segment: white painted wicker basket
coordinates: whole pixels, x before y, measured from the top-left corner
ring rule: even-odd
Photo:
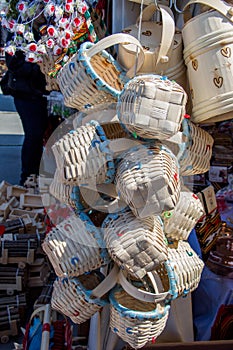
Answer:
[[[152,147],[148,148],[144,146],[136,147],[124,153],[117,167],[116,178],[115,177],[117,192],[119,195],[129,206],[135,215],[142,218],[153,215],[161,215],[162,211],[173,210],[179,199],[180,193],[180,184],[178,163],[176,158],[169,150],[169,149],[160,144],[156,144]]]
[[[137,69],[138,70],[144,62],[144,52],[138,40],[129,35],[121,33],[123,34],[114,34],[102,39],[95,44],[89,42],[85,42],[81,45],[79,50],[62,68],[58,73],[57,80],[61,91],[64,96],[64,102],[66,106],[82,110],[86,107],[116,101],[118,96],[124,85],[134,74],[136,70],[133,66],[127,73],[122,69],[118,63],[105,49],[121,42],[128,42],[140,48]]]
[[[85,274],[76,278],[57,278],[54,282],[51,303],[52,308],[67,316],[75,323],[79,324],[84,322],[91,318],[96,312],[100,311],[102,307],[109,303],[106,296],[108,291],[114,287],[117,282],[118,269],[115,265],[106,278],[101,273],[94,271],[88,274]]]
[[[180,194],[180,198],[177,204],[173,210],[162,213],[162,218],[164,225],[164,232],[167,238],[174,240],[187,240],[191,231],[195,226],[198,221],[204,214],[204,209],[202,204],[197,195],[196,195],[187,188],[182,186]]]
[[[185,109],[187,101],[187,95],[183,88],[174,81],[171,81],[165,77],[153,74],[146,74],[144,75],[137,76],[129,81],[125,86],[118,99],[118,115],[120,120],[127,130],[143,138],[150,139],[158,139],[162,140],[170,137],[178,132],[180,128],[182,120],[185,114]]]
[[[159,217],[153,216],[143,219],[136,218],[130,210],[114,214],[109,214],[104,221],[102,225],[103,234],[106,244],[106,246],[111,257],[120,267],[133,276],[137,278],[142,278],[148,271],[152,271],[159,264],[167,259],[167,246],[162,227],[162,222]]]
[[[107,264],[109,261],[109,257],[99,229],[95,226],[93,224],[86,214],[82,213],[78,216],[72,216],[63,221],[55,227],[47,234],[43,243],[42,244],[42,248],[47,255],[58,277],[71,276],[78,276]]]

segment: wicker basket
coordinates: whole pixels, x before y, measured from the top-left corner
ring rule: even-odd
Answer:
[[[165,239],[161,224],[162,223],[159,217],[154,216],[141,220],[135,217],[132,212],[130,210],[115,214],[111,214],[107,216],[102,225],[104,237],[108,251],[113,260],[123,269],[136,278],[142,278],[148,271],[152,271],[159,264],[167,259],[167,246],[165,242]]]
[[[170,243],[168,247],[168,259],[173,267],[176,278],[175,279],[177,284],[178,296],[184,296],[193,291],[197,288],[200,281],[201,276],[204,266],[204,262],[202,261],[191,247],[188,242],[183,241],[179,241],[175,243]]]
[[[155,341],[157,337],[161,334],[165,327],[169,313],[170,305],[167,305],[163,302],[156,303],[144,302],[139,300],[125,292],[121,286],[116,286],[110,293],[110,326],[113,332],[115,333],[132,347],[135,349],[142,348],[148,341]]]
[[[50,72],[54,70],[55,63],[57,58],[56,58],[51,50],[47,48],[46,50],[46,54],[44,55],[42,55],[42,62],[38,62],[37,64],[39,65],[41,72],[45,75],[46,83],[46,90],[49,91],[59,91],[60,89],[56,79],[49,75],[49,71]]]
[[[179,200],[180,192],[180,185],[178,163],[174,155],[165,147],[159,144],[155,144],[154,146],[149,148],[144,146],[136,147],[128,151],[123,155],[121,160],[118,165],[116,175],[116,184],[117,192],[129,206],[135,215],[144,218],[153,215],[159,215],[164,211],[173,209]]]
[[[165,77],[153,74],[147,74],[138,76],[130,80],[125,86],[118,99],[118,105],[117,109],[119,118],[127,130],[144,138],[153,139],[167,139],[179,131],[181,124],[181,122],[185,114],[185,108],[187,101],[187,95],[183,88],[175,82],[169,80]]]
[[[107,139],[102,127],[96,122],[92,122],[84,126],[79,127],[76,131],[72,131],[65,135],[59,140],[52,147],[60,177],[61,177],[60,182],[76,185],[82,185],[92,182],[99,184],[113,181],[114,172],[115,172],[112,154],[108,146]]]
[[[93,225],[93,224],[86,214],[82,213],[78,217],[72,216],[62,222],[51,230],[47,235],[42,245],[43,250],[47,255],[58,277],[71,276],[78,276],[107,264],[110,261],[99,229]]]
[[[214,140],[210,134],[200,127],[192,123],[189,119],[185,118],[182,122],[182,131],[170,139],[165,141],[166,144],[172,151],[177,157],[180,167],[180,175],[185,176],[205,173],[209,170],[210,166],[210,162],[212,155],[212,149]]]
[[[97,43],[86,42],[82,44],[77,54],[74,55],[63,67],[58,74],[57,79],[60,89],[64,96],[64,101],[65,105],[81,110],[88,106],[93,106],[116,101],[118,96],[124,85],[135,73],[136,69],[133,67],[127,72],[127,76],[118,63],[105,49],[121,42],[127,42],[137,46],[140,50],[138,60],[137,70],[140,68],[144,61],[144,53],[141,45],[138,40],[127,34],[113,34],[101,40]]]
[[[106,295],[108,291],[114,287],[117,281],[118,268],[115,265],[110,274],[106,278],[100,273],[93,271],[89,274],[70,279],[66,278],[62,279],[60,278],[56,279],[53,285],[53,291],[51,303],[52,308],[62,313],[71,318],[72,321],[79,324],[84,322],[89,319],[104,306],[109,302]]]
[[[162,214],[162,218],[164,225],[164,232],[167,238],[174,240],[187,240],[191,231],[194,227],[198,221],[204,214],[204,209],[202,204],[197,195],[193,194],[187,187],[182,187],[180,195],[180,199],[175,207],[172,211],[165,212]]]
[[[56,168],[55,172],[54,177],[49,187],[49,190],[50,194],[62,203],[64,203],[74,208],[76,207],[75,203],[76,202],[72,200],[72,194],[76,186],[72,186],[68,184],[64,184],[60,182],[60,178],[58,170]]]

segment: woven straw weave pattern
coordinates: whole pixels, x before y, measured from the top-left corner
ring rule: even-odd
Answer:
[[[112,159],[111,154],[107,146],[108,145],[103,142],[107,140],[103,130],[98,123],[90,124],[80,127],[76,130],[67,134],[54,144],[52,148],[56,161],[57,167],[61,176],[61,182],[76,185],[82,185],[91,182],[92,184],[95,178],[97,184],[105,183],[108,179],[108,174],[110,174],[108,167],[110,166],[114,167],[113,163],[111,163]]]
[[[178,163],[175,157],[167,148],[158,145],[154,145],[153,148],[139,147],[132,149],[124,153],[123,159],[119,162],[115,179],[117,191],[123,199],[129,206],[135,215],[142,218],[152,215],[159,215],[164,211],[173,209],[179,200],[180,192],[180,187]]]
[[[157,75],[142,75],[132,79],[127,83],[119,96],[117,108],[119,118],[121,121],[130,132],[135,133],[144,138],[158,139],[162,140],[170,137],[179,131],[181,123],[185,113],[185,108],[187,101],[187,95],[183,88],[176,83]]]
[[[202,261],[191,247],[188,242],[182,241],[178,241],[177,245],[172,245],[172,244],[168,246],[168,259],[172,265],[174,269],[176,276],[176,280],[178,292],[178,296],[185,295],[191,292],[196,289],[200,281],[202,271],[204,267],[204,262]]]
[[[92,46],[91,42],[82,44],[78,54],[74,55],[62,68],[58,73],[57,80],[61,91],[64,96],[64,103],[66,106],[75,108],[82,111],[86,105],[93,106],[107,103],[116,102],[118,97],[116,91],[121,91],[124,85],[124,81],[120,77],[122,71],[115,61],[113,57],[104,50],[92,57],[89,61],[85,55],[85,47],[88,45]]]
[[[85,279],[88,280],[89,288],[94,289],[97,285],[96,281],[91,274],[87,276],[89,277],[82,276],[82,283],[77,279],[58,279],[54,282],[51,302],[52,308],[62,313],[71,318],[72,321],[79,324],[85,322],[101,309],[102,305],[95,302],[95,301],[99,301],[93,298],[93,302],[91,303],[87,301],[87,290],[85,287],[86,283]]]
[[[208,171],[210,167],[210,161],[212,154],[212,148],[214,141],[211,135],[203,129],[197,126],[190,121],[185,119],[183,123],[184,135],[188,137],[188,140],[186,144],[185,151],[179,160],[180,166],[180,172],[182,176],[186,176],[191,175],[200,174],[204,173]]]
[[[103,230],[103,234],[109,254],[116,263],[134,277],[141,278],[146,274],[146,272],[154,270],[156,266],[167,259],[167,246],[165,242],[165,239],[161,224],[161,220],[156,216],[147,218],[142,220],[139,219],[134,216],[131,211],[127,211],[120,213],[107,216],[102,226]]]
[[[104,248],[104,244],[99,229],[89,222],[86,223],[78,217],[70,217],[52,229],[47,235],[42,245],[43,249],[47,255],[58,277],[63,277],[64,275],[71,276],[78,276],[90,271],[97,269],[108,262],[108,256],[106,251]]]
[[[172,211],[163,213],[162,218],[164,225],[164,232],[167,238],[177,240],[187,240],[190,233],[196,224],[199,219],[201,218],[204,213],[203,205],[197,196],[186,188],[183,187],[180,194],[180,199],[175,207]]]
[[[154,341],[161,334],[165,327],[168,317],[168,310],[164,306],[164,304],[157,304],[139,301],[126,293],[126,292],[119,288],[120,289],[112,292],[110,298],[114,300],[114,304],[111,302],[110,313],[110,328],[131,346],[136,349],[143,347],[148,341]],[[131,312],[127,316],[127,310]],[[155,315],[157,312],[157,318]]]

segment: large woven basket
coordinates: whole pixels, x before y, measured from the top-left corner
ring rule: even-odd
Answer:
[[[107,292],[115,286],[117,279],[118,270],[115,265],[110,273],[106,278],[100,273],[96,271],[92,271],[91,273],[80,276],[77,278],[57,278],[54,283],[51,304],[52,308],[62,313],[71,318],[72,321],[79,324],[84,322],[89,319],[104,306],[108,303]]]
[[[179,200],[180,192],[180,184],[178,164],[176,157],[165,147],[159,144],[156,144],[152,147],[148,148],[144,146],[136,147],[124,153],[121,160],[118,165],[116,175],[116,185],[117,191],[120,196],[129,206],[135,215],[144,218],[153,215],[161,215],[162,212],[173,209]]]
[[[123,34],[114,34],[102,39],[98,43],[94,44],[90,42],[86,42],[81,45],[79,51],[63,67],[58,74],[57,79],[60,89],[64,96],[64,101],[65,105],[81,110],[88,106],[94,106],[100,104],[116,101],[118,96],[124,85],[135,73],[141,66],[144,60],[144,55],[142,47],[138,40],[129,35],[121,33]],[[118,63],[105,49],[121,42],[127,42],[137,46],[140,50],[137,65],[137,70],[134,66],[128,71],[126,77],[126,72],[122,69]]]
[[[156,266],[167,259],[167,247],[162,227],[162,223],[159,217],[153,216],[143,219],[136,218],[130,210],[108,215],[102,224],[103,234],[109,254],[116,263],[123,269],[136,278],[142,278],[146,273],[146,272],[154,270]]]
[[[142,348],[148,341],[155,341],[157,337],[161,334],[165,327],[168,318],[170,306],[162,302],[144,302],[139,300],[125,292],[121,286],[116,286],[110,293],[110,326],[113,332],[135,349]]]
[[[196,195],[187,188],[183,186],[180,193],[180,198],[177,204],[173,210],[162,213],[162,218],[164,225],[164,232],[167,238],[174,240],[187,240],[191,231],[202,216],[204,212],[203,206],[197,195]]]
[[[210,166],[210,162],[212,155],[212,149],[214,140],[210,134],[206,131],[200,127],[192,123],[189,119],[185,118],[182,122],[182,131],[177,134],[173,137],[169,139],[164,141],[167,145],[177,157],[180,167],[180,175],[185,176],[205,173],[209,170]]]
[[[66,219],[51,230],[47,235],[42,245],[43,250],[47,255],[58,277],[71,276],[78,276],[107,264],[110,261],[99,229],[93,225],[93,224],[86,214],[82,213],[78,216],[80,217],[72,216]]]
[[[183,88],[174,81],[171,81],[165,77],[153,74],[147,74],[143,75],[137,76],[129,81],[125,86],[118,99],[118,115],[120,120],[127,130],[144,138],[153,139],[160,139],[162,140],[170,137],[179,131],[182,120],[185,114],[185,109],[187,101],[187,95]]]
[[[202,271],[204,267],[204,263],[198,256],[194,250],[193,250],[188,242],[182,241],[181,240],[175,243],[170,243],[168,247],[168,259],[172,266],[174,270],[175,275],[175,279],[177,286],[178,296],[184,296],[193,291],[197,288],[201,278]]]

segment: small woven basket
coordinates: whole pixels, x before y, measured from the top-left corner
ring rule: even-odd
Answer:
[[[179,199],[180,193],[180,185],[178,163],[176,157],[165,147],[160,144],[156,144],[151,147],[142,146],[133,148],[124,153],[121,160],[118,165],[115,179],[116,183],[117,192],[128,205],[136,216],[143,218],[153,215],[161,215],[162,211],[173,210]]]
[[[212,148],[214,140],[210,134],[200,127],[194,124],[189,120],[185,118],[182,122],[182,131],[170,139],[166,140],[165,142],[175,155],[176,153],[180,166],[180,173],[182,176],[186,176],[205,173],[209,170],[210,166],[210,160],[212,156]]]
[[[115,172],[112,154],[108,146],[107,139],[102,127],[96,122],[93,121],[88,124],[66,134],[52,146],[52,148],[56,161],[57,167],[59,170],[60,182],[75,185],[84,185],[91,182],[99,184],[113,181],[114,172]]]
[[[42,62],[37,62],[38,66],[39,65],[41,72],[45,75],[46,83],[46,90],[49,91],[59,91],[60,89],[56,79],[49,75],[49,71],[50,72],[54,70],[55,63],[57,58],[56,57],[51,50],[47,48],[46,50],[46,54],[42,55]]]
[[[162,214],[162,218],[164,225],[164,232],[167,238],[174,240],[187,240],[191,231],[194,227],[198,221],[204,214],[204,209],[202,204],[197,195],[193,193],[187,188],[183,186],[180,193],[180,198],[175,208],[171,211],[165,212]]]
[[[204,262],[202,261],[191,247],[188,242],[182,241],[181,240],[175,243],[170,243],[168,247],[168,259],[172,266],[176,277],[175,279],[177,284],[178,296],[184,296],[193,291],[197,288],[200,281],[201,276],[204,266]]]
[[[165,77],[153,74],[136,76],[127,83],[118,98],[118,102],[117,109],[119,118],[127,130],[138,135],[143,138],[150,139],[158,139],[162,140],[170,137],[179,131],[182,120],[185,114],[185,108],[187,101],[187,95],[183,88],[175,82],[169,80]]]
[[[59,172],[56,168],[55,172],[54,177],[49,187],[49,190],[50,194],[62,203],[64,203],[72,207],[73,208],[75,208],[75,201],[72,200],[72,194],[74,190],[75,186],[72,186],[68,184],[63,184],[60,180]]]
[[[110,261],[99,229],[95,227],[87,215],[82,212],[78,217],[72,216],[62,222],[52,229],[47,235],[42,245],[43,250],[47,255],[58,277],[71,276],[78,276],[107,264]]]
[[[149,271],[154,270],[156,266],[167,259],[167,247],[161,223],[162,223],[159,217],[153,216],[142,220],[135,217],[132,212],[128,210],[120,213],[108,215],[102,224],[103,234],[109,254],[118,265],[132,276],[137,278],[141,278]]]
[[[105,49],[109,47],[122,42],[126,42],[134,44],[140,49],[137,69],[139,69],[143,63],[144,59],[144,55],[142,47],[138,40],[129,35],[121,33],[123,34],[114,34],[104,38],[95,44],[89,42],[85,42],[81,45],[79,50],[62,68],[58,74],[57,79],[60,89],[64,96],[64,101],[65,105],[81,110],[88,106],[94,106],[100,104],[117,101],[118,96],[125,84],[134,73],[134,67],[127,72],[128,77],[118,63]]]
[[[170,306],[165,304],[164,302],[156,303],[143,302],[130,295],[123,290],[122,287],[118,286],[113,289],[110,293],[110,326],[113,332],[135,349],[142,348],[148,341],[155,341],[157,337],[161,334],[165,327],[168,318]]]
[[[117,276],[118,270],[115,266],[106,278],[100,273],[96,271],[72,279],[66,278],[57,278],[54,283],[51,304],[52,308],[70,317],[73,322],[79,324],[84,322],[91,318],[96,312],[100,311],[102,307],[108,304],[107,293],[110,289],[114,287],[117,281]]]

